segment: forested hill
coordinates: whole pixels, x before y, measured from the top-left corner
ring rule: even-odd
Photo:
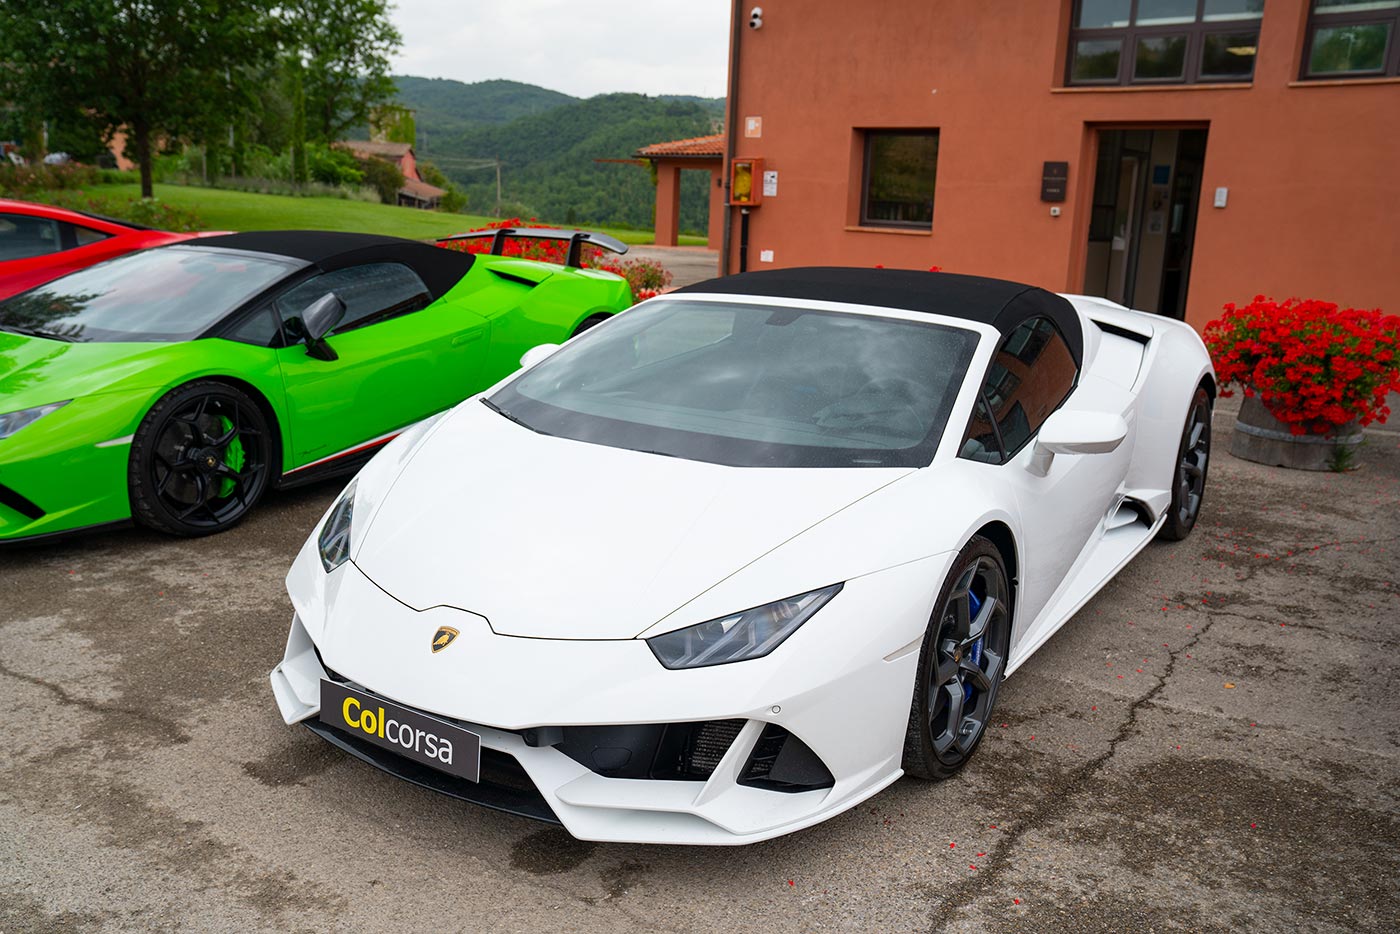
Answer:
[[[578,98],[537,86],[506,80],[492,80],[469,84],[447,79],[394,76],[400,102],[415,110],[419,128],[429,127],[431,143],[433,130],[437,133],[458,131],[478,124],[501,124],[522,116],[539,113],[560,106],[577,102]]]
[[[582,100],[525,84],[497,80],[468,85],[453,81],[398,77],[399,101],[417,112],[418,156],[435,164],[468,194],[468,212],[489,213],[495,209],[495,158],[501,159],[504,214],[545,217],[557,222],[651,226],[655,186],[647,168],[621,163],[597,163],[596,159],[624,159],[646,144],[719,132],[724,101],[679,96],[651,97],[634,94],[605,94]],[[684,173],[681,228],[704,233],[709,178],[701,173]]]

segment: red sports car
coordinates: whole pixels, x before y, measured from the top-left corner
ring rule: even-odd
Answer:
[[[132,251],[188,239],[205,234],[167,232],[49,205],[0,199],[0,300],[71,272]]]

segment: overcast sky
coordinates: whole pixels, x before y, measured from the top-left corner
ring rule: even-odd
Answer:
[[[393,73],[473,82],[501,78],[538,85],[580,97],[618,91],[722,97],[726,92],[729,0],[635,0],[631,2],[582,2],[578,0],[396,0],[392,17],[403,36],[404,44],[392,63]]]

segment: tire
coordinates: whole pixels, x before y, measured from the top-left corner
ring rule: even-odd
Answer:
[[[275,440],[260,406],[246,392],[225,383],[203,380],[177,387],[158,400],[142,419],[132,442],[128,468],[128,485],[133,517],[145,526],[174,536],[192,537],[220,533],[240,521],[260,500],[268,485]]]
[[[590,316],[582,321],[577,327],[571,336],[576,336],[584,332],[601,323],[612,316],[609,314],[596,314]]]
[[[1196,388],[1186,415],[1173,474],[1173,494],[1166,518],[1157,535],[1166,541],[1181,541],[1189,535],[1197,521],[1203,501],[1208,470],[1211,438],[1211,400],[1206,388],[1202,385]]]
[[[985,735],[1007,660],[1012,614],[1010,587],[1001,553],[990,541],[975,536],[957,556],[951,571],[940,590],[920,654],[903,755],[903,768],[908,775],[929,780],[949,779],[964,767]]]

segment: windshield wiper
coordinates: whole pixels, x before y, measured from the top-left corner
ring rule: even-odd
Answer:
[[[21,335],[65,342],[76,342],[74,338],[37,329],[5,324],[0,324],[0,330]]]
[[[488,399],[483,397],[481,400],[486,406],[511,421],[533,431],[537,431],[533,427],[521,419],[498,406]]]

